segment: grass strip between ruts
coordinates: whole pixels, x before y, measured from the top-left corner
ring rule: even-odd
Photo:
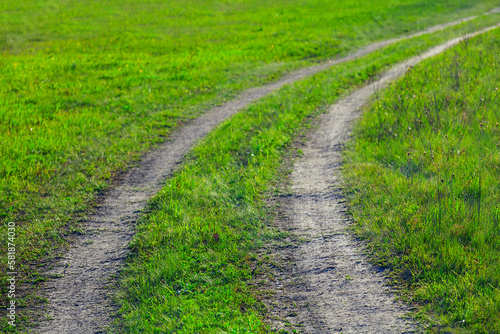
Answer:
[[[269,238],[277,237],[273,232],[265,228],[267,217],[263,198],[270,191],[279,175],[279,167],[290,142],[308,126],[308,118],[320,113],[340,96],[362,84],[384,69],[441,42],[443,37],[456,37],[456,28],[443,32],[398,43],[358,60],[341,65],[289,86],[249,107],[227,121],[210,134],[192,151],[182,168],[169,180],[164,188],[151,202],[148,210],[137,226],[138,232],[131,246],[133,252],[123,276],[117,300],[121,306],[120,319],[116,325],[118,330],[131,333],[152,332],[213,332],[218,330],[233,333],[258,332],[265,331],[262,307],[246,283],[252,277],[251,262],[256,260],[253,251]]]
[[[395,269],[394,276],[408,297],[423,307],[422,311],[431,313],[435,322],[442,325],[435,329],[475,333],[500,333],[500,148],[500,69],[500,30],[475,37],[434,58],[420,63],[382,94],[366,111],[345,154],[347,162],[344,172],[347,179],[352,212],[355,218],[357,233],[368,240],[376,260]]]

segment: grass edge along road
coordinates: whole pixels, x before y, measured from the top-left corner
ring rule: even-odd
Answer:
[[[307,118],[318,114],[338,97],[388,66],[409,57],[406,52],[396,51],[405,41],[350,63],[341,65],[285,88],[240,112],[215,130],[194,149],[186,163],[151,202],[149,210],[138,225],[138,233],[132,245],[133,255],[121,283],[123,291],[117,299],[121,305],[122,322],[117,325],[120,330],[128,332],[179,331],[183,332],[223,330],[231,332],[256,332],[266,330],[262,320],[262,306],[245,283],[252,275],[250,263],[259,260],[252,255],[254,249],[267,239],[281,237],[279,232],[266,229],[262,232],[266,209],[262,199],[270,191],[278,173],[281,158],[291,140],[299,133],[307,128]]]
[[[355,129],[354,136],[345,154],[346,164],[344,171],[356,232],[368,241],[373,259],[381,265],[392,267],[395,280],[406,298],[421,306],[421,315],[431,314],[436,330],[479,333],[496,333],[500,331],[500,265],[499,190],[498,186],[500,158],[499,146],[500,98],[499,54],[498,40],[500,33],[498,29],[476,37],[434,58],[422,62],[380,96],[367,109]]]

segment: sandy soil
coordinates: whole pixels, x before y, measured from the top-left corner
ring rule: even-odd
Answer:
[[[254,101],[285,85],[323,70],[336,64],[354,59],[401,39],[412,37],[408,36],[371,45],[344,58],[291,73],[278,81],[264,86],[246,91],[237,99],[211,110],[177,131],[160,147],[144,157],[137,167],[131,169],[107,195],[104,201],[89,218],[84,227],[85,234],[76,237],[73,245],[46,275],[48,279],[42,291],[49,302],[46,311],[46,316],[32,332],[38,333],[102,333],[112,320],[112,315],[116,310],[109,297],[112,292],[110,283],[124,264],[128,251],[127,246],[134,233],[134,224],[147,202],[161,187],[162,182],[171,175],[191,147],[221,122]],[[318,285],[325,285],[324,281],[330,278],[333,271],[321,265],[319,269],[313,265],[308,272],[323,272],[326,276],[311,276],[309,280],[311,289]],[[331,302],[326,299],[318,299],[320,316],[330,316],[331,312],[325,313]],[[465,21],[461,20],[428,29],[412,36],[418,35],[438,30]],[[324,263],[318,260],[310,261],[298,258],[297,267],[304,268],[310,263]],[[311,259],[318,255],[320,245],[311,244]],[[347,241],[343,241],[347,246],[345,256],[355,251]],[[317,198],[323,196],[320,188],[306,188],[308,192],[319,191]],[[359,273],[350,267],[344,271],[355,276]],[[311,237],[316,236],[319,230],[313,228],[310,232]],[[325,247],[330,247],[334,239],[328,239]],[[328,233],[338,233],[328,227]],[[378,276],[374,276],[371,280],[379,280]],[[344,112],[350,114],[352,107]],[[339,131],[338,139],[343,135]],[[345,116],[346,121],[352,116]],[[346,301],[353,301],[346,296]],[[297,178],[297,185],[301,184]],[[307,215],[304,208],[303,215]],[[330,298],[328,294],[323,298]]]

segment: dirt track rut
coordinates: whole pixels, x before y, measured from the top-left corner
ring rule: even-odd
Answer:
[[[221,106],[214,108],[174,133],[169,140],[156,150],[146,155],[137,167],[131,169],[121,180],[119,185],[110,190],[104,201],[89,218],[84,227],[86,234],[76,238],[74,244],[47,274],[48,278],[43,291],[49,302],[46,312],[48,320],[42,321],[32,332],[39,333],[102,333],[111,320],[111,316],[115,310],[108,296],[110,291],[107,287],[110,279],[119,272],[128,253],[127,246],[134,233],[133,224],[140,215],[149,198],[159,191],[162,183],[175,169],[190,148],[216,126],[239,110],[258,99],[283,86],[338,64],[360,57],[397,41],[446,28],[472,18],[468,18],[429,28],[413,35],[373,44],[362,49],[347,57],[297,71],[288,75],[276,82],[244,92],[239,98]]]
[[[274,302],[267,301],[277,317],[300,326],[304,333],[404,333],[416,331],[414,325],[404,319],[407,308],[393,299],[383,272],[369,264],[363,254],[363,245],[351,237],[348,232],[349,223],[340,187],[341,148],[348,136],[351,122],[359,115],[359,111],[373,93],[405,73],[408,67],[444,51],[460,42],[464,38],[456,38],[442,45],[435,47],[418,57],[412,58],[383,74],[376,83],[357,90],[331,107],[326,114],[320,116],[318,130],[312,132],[305,146],[301,148],[305,155],[295,164],[290,178],[292,195],[282,201],[281,213],[283,218],[279,225],[305,241],[292,247],[284,247],[277,249],[276,260],[291,264],[275,274],[281,278],[267,288],[276,291],[272,298]],[[280,321],[274,321],[273,326],[284,328]],[[498,25],[469,36],[485,32],[500,26]]]

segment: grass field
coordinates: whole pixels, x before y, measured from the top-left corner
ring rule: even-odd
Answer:
[[[500,240],[499,213],[500,119],[499,30],[476,37],[435,58],[422,62],[378,98],[366,111],[363,118],[356,127],[355,136],[346,154],[347,163],[345,169],[353,214],[357,222],[356,231],[368,240],[375,260],[382,265],[394,268],[394,275],[412,301],[423,307],[421,312],[429,312],[440,329],[478,333],[500,333]]]
[[[121,284],[122,293],[118,297],[121,308],[122,321],[117,324],[118,332],[164,332],[177,331],[182,333],[223,331],[232,333],[265,332],[267,327],[262,321],[265,310],[247,284],[251,280],[253,271],[259,267],[253,251],[270,239],[283,237],[282,233],[264,227],[269,218],[264,198],[271,192],[278,179],[283,177],[280,167],[290,143],[303,131],[307,129],[311,116],[316,116],[339,97],[387,67],[437,43],[443,37],[438,35],[433,39],[423,38],[402,42],[354,62],[342,65],[286,88],[256,104],[227,121],[205,139],[193,152],[183,168],[171,179],[159,195],[152,200],[149,210],[140,223],[133,245],[134,252]]]
[[[373,41],[390,38],[415,29],[458,18],[457,9],[462,16],[480,13],[494,6],[496,1],[406,1],[386,3],[370,2],[360,8],[358,1],[336,1],[279,1],[270,5],[261,1],[198,1],[168,2],[150,1],[146,3],[109,1],[106,5],[88,1],[74,2],[0,2],[0,36],[0,53],[0,213],[1,222],[17,222],[19,268],[27,283],[43,280],[32,265],[35,260],[52,255],[52,251],[65,243],[67,233],[78,230],[77,218],[87,214],[98,192],[106,189],[113,178],[143,153],[164,138],[176,127],[213,105],[234,97],[239,91],[274,79],[289,71],[327,58],[345,54],[350,50]],[[258,231],[251,226],[262,214],[258,200],[276,169],[276,162],[286,141],[280,139],[282,135],[291,136],[287,129],[300,128],[306,111],[297,111],[299,116],[290,116],[294,123],[286,123],[278,116],[265,126],[271,134],[258,139],[255,132],[263,120],[244,122],[248,128],[240,147],[235,145],[220,159],[233,168],[243,168],[237,182],[220,177],[220,181],[206,180],[216,190],[229,192],[213,203],[230,212],[219,223],[227,223],[229,232],[211,232],[216,226],[193,228],[192,246],[201,245],[209,233],[229,242],[214,255],[214,266],[227,263],[244,267],[250,244],[242,242]],[[322,76],[305,83],[297,91],[280,93],[310,110],[331,102],[341,92],[365,81],[377,70],[437,43],[445,36],[456,35],[461,28],[436,35],[435,39],[423,37],[370,56],[368,63],[358,62],[340,67],[336,73],[339,82],[323,88],[314,101],[299,102],[299,95]],[[236,328],[262,328],[257,303],[248,296],[245,286],[235,282],[251,274],[243,268],[228,279],[217,276],[213,279],[232,291],[241,290],[234,300],[225,304],[223,314],[232,314]],[[163,212],[159,209],[145,217],[134,246],[134,261],[156,264],[167,259],[145,257],[161,254],[162,250],[154,247],[175,247],[166,241],[158,242],[145,232],[158,234],[148,222]],[[200,193],[181,205],[199,214],[190,216],[195,222],[214,221],[221,218],[206,207],[209,186],[171,195],[182,199],[189,194]],[[197,148],[192,161],[206,161],[195,170],[189,162],[171,182],[201,187],[189,174],[206,176],[222,162],[203,160],[203,148]],[[270,157],[262,158],[269,171],[253,169],[252,164],[240,166],[242,151],[253,149],[259,139],[271,146]],[[127,307],[128,302],[123,299],[124,325],[131,330],[140,324],[133,322],[140,309]],[[195,299],[186,298],[184,312],[175,311],[172,318],[195,314]],[[178,288],[178,272],[165,275],[172,291]],[[215,150],[223,150],[224,142],[211,136],[207,145]],[[226,205],[246,202],[239,210],[228,210]],[[251,311],[244,317],[246,308],[234,309],[233,305],[242,305],[243,300]],[[6,235],[2,233],[0,250],[4,257]],[[186,273],[192,273],[199,267],[185,263]],[[195,251],[178,244],[183,250],[179,258]],[[486,25],[493,17],[472,25]],[[159,305],[153,320],[164,311]],[[161,201],[157,198],[153,203],[163,210]],[[125,298],[134,298],[129,287]],[[220,290],[214,300],[228,293]],[[240,249],[229,255],[227,249]],[[152,300],[141,305],[151,307]],[[145,323],[156,326],[157,320]],[[138,283],[132,280],[127,287]]]

